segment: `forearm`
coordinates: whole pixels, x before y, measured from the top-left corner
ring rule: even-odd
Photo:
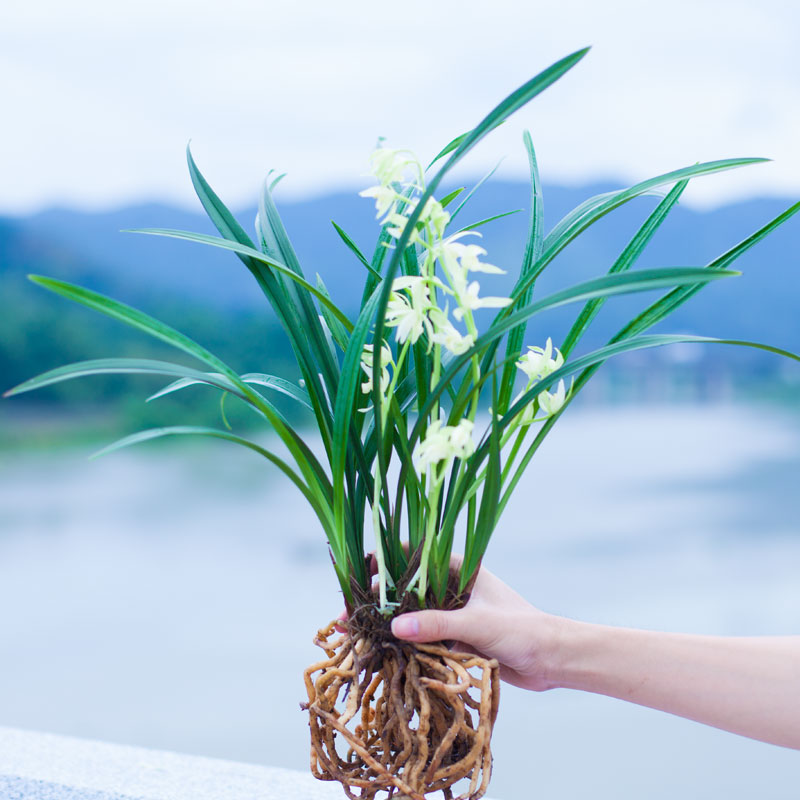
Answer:
[[[606,695],[664,711],[753,738],[800,750],[800,637],[715,637],[653,632],[595,625],[565,620],[561,630],[552,673],[554,685]]]

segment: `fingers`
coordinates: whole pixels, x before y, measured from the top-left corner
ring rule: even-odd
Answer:
[[[345,608],[340,614],[335,625],[335,629],[340,633],[344,633],[347,632],[346,623],[348,616],[347,610]]]
[[[454,611],[424,610],[401,615],[392,620],[392,633],[398,638],[418,642],[428,642],[446,640],[460,640],[470,643],[471,633],[468,612],[465,620],[464,610]]]

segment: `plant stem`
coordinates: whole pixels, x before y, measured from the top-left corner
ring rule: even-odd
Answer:
[[[375,535],[375,552],[378,571],[380,612],[383,613],[388,609],[387,592],[387,576],[384,551],[381,532],[379,500],[381,488],[381,477],[380,470],[378,470],[374,482],[374,493],[372,507],[372,518]]]
[[[372,509],[372,518],[375,541],[375,551],[378,573],[380,612],[385,614],[389,611],[387,593],[387,573],[380,519],[380,495],[382,488],[381,473],[378,469],[375,476]],[[410,341],[406,340],[398,356],[397,362],[394,366],[392,378],[380,410],[381,418],[381,430],[385,431],[390,407],[401,368],[410,346]]]
[[[473,423],[477,414],[480,391],[478,388],[481,374],[480,369],[480,363],[477,353],[471,359],[474,390],[473,390],[469,418]],[[471,310],[468,310],[464,317],[468,333],[472,336],[474,342],[478,337],[478,333]]]
[[[420,607],[424,607],[425,597],[427,590],[429,556],[436,530],[437,513],[436,513],[442,481],[442,477],[436,476],[430,491],[428,507],[428,516],[419,571],[419,584],[417,592]]]

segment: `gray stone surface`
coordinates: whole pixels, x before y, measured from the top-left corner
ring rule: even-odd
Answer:
[[[309,774],[289,770],[79,739],[56,735],[0,727],[0,800],[286,800],[340,800],[344,795],[339,785],[318,782]]]

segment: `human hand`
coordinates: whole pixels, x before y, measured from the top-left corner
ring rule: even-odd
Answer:
[[[543,691],[555,687],[557,683],[553,678],[558,639],[562,620],[537,609],[488,570],[481,566],[468,602],[462,609],[447,611],[429,609],[400,615],[392,621],[392,632],[398,638],[414,642],[455,640],[454,649],[472,651],[484,657],[497,659],[500,664],[500,677],[513,685],[536,691]]]

